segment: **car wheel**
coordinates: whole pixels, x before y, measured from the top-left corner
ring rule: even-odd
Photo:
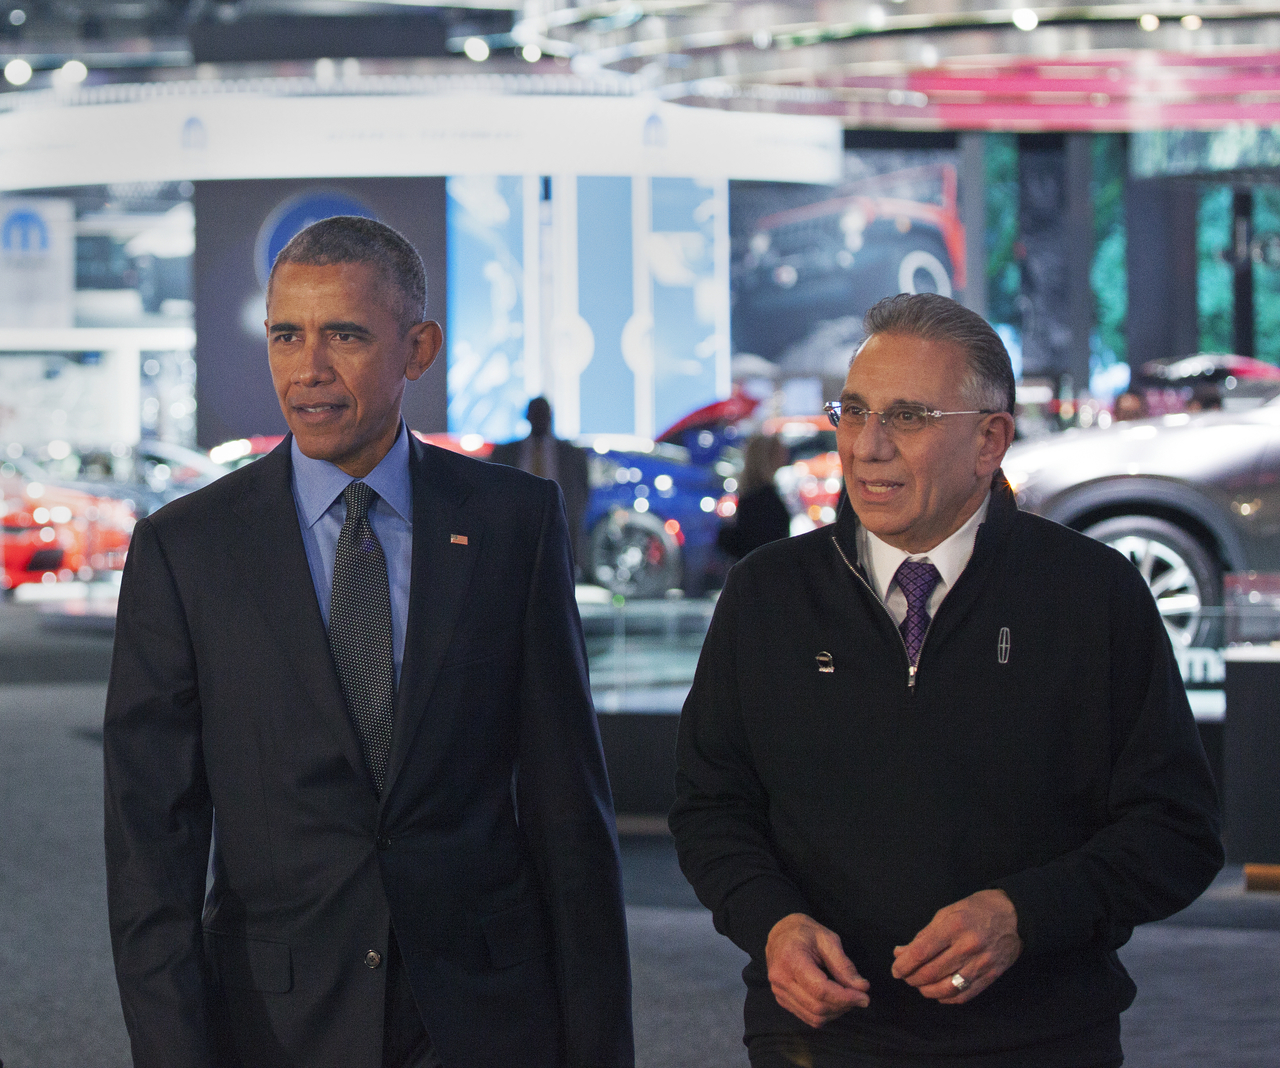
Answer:
[[[658,516],[625,509],[616,509],[593,527],[589,541],[587,574],[592,580],[616,593],[635,598],[658,597],[678,586],[681,572],[680,547]]]
[[[920,248],[906,253],[898,266],[898,292],[913,294],[927,292],[949,297],[953,294],[950,275],[941,259],[932,252]]]
[[[1116,549],[1138,568],[1151,591],[1175,647],[1215,647],[1221,643],[1222,569],[1212,555],[1198,539],[1169,521],[1147,516],[1122,516],[1109,519],[1087,528],[1084,533]]]

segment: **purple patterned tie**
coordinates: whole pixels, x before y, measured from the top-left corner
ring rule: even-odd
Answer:
[[[895,573],[895,580],[907,599],[907,613],[899,628],[906,646],[910,662],[913,666],[917,663],[922,643],[930,621],[927,606],[930,595],[942,577],[934,565],[926,561],[904,560]]]

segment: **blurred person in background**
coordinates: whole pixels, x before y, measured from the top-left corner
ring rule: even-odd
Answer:
[[[1116,397],[1113,408],[1113,417],[1115,421],[1129,421],[1147,418],[1149,414],[1149,408],[1146,398],[1141,393],[1131,390],[1126,390]]]
[[[718,546],[736,561],[764,544],[789,536],[791,517],[777,490],[774,480],[778,470],[789,462],[788,449],[778,436],[754,435],[748,440],[744,452],[744,465],[739,481],[739,491],[736,514],[719,529]]]
[[[1005,346],[982,317],[937,293],[892,297],[872,307],[833,418],[848,498],[834,525],[763,547],[729,571],[678,727],[676,803],[669,817],[682,868],[719,930],[748,953],[745,1039],[752,1068],[1116,1068],[1121,1064],[1120,1015],[1136,991],[1116,953],[1137,925],[1171,915],[1199,896],[1222,865],[1216,793],[1166,630],[1144,579],[1119,553],[1072,530],[1020,511],[999,465],[1013,437],[1014,378]]]
[[[418,442],[400,417],[405,382],[424,375],[443,344],[439,324],[425,320],[426,282],[419,253],[396,231],[366,218],[334,217],[305,228],[278,255],[267,287],[268,364],[290,434],[271,454],[137,523],[121,592],[104,728],[108,906],[117,977],[135,1068],[632,1068],[630,981],[615,822],[589,686],[563,507],[555,484]]]
[[[1202,383],[1195,386],[1184,410],[1190,413],[1210,411],[1217,411],[1223,409],[1223,402],[1221,390],[1215,383]]]
[[[544,397],[535,397],[527,405],[526,418],[530,424],[530,434],[525,438],[496,445],[489,459],[493,462],[521,469],[537,476],[555,481],[561,487],[576,561],[580,564],[582,560],[582,521],[589,493],[587,454],[570,442],[556,438],[552,432],[553,414],[549,401]]]

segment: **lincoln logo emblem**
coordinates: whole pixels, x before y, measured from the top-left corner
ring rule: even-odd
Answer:
[[[824,673],[834,673],[834,665],[833,656],[829,652],[823,651],[816,655],[815,659],[817,663],[819,672]]]
[[[999,633],[997,649],[997,655],[998,663],[1002,664],[1007,664],[1009,659],[1011,640],[1010,631],[1008,627],[1002,627]]]

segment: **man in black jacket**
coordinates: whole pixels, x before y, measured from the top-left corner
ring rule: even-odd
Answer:
[[[1116,953],[1136,924],[1168,916],[1198,896],[1221,865],[1216,796],[1168,639],[1141,576],[1110,548],[1018,509],[998,466],[1013,436],[1013,377],[1003,344],[982,318],[937,295],[900,296],[873,307],[839,404],[831,405],[850,503],[833,527],[764,547],[729,573],[680,724],[676,805],[670,818],[683,868],[720,930],[748,952],[746,1038],[753,1068],[874,1066],[1095,1068],[1120,1065],[1119,1016],[1136,992]]]

